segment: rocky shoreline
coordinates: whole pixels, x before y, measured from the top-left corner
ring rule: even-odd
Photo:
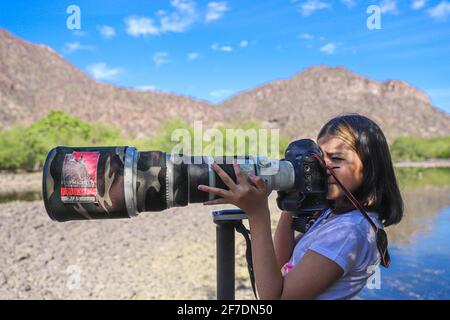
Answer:
[[[394,163],[394,167],[401,168],[450,168],[450,159],[429,159],[431,160],[417,161],[402,161],[396,162]]]
[[[0,299],[216,299],[216,244],[215,225],[212,220],[211,211],[224,208],[233,208],[233,206],[206,206],[195,204],[180,208],[172,208],[162,212],[152,213],[143,213],[137,218],[121,220],[83,221],[60,223],[51,221],[47,215],[42,201],[14,202],[0,204],[0,245],[2,253],[0,257]],[[236,299],[254,299],[248,275],[245,257],[245,241],[241,235],[236,234]],[[272,192],[271,207],[274,228],[280,212],[275,203],[276,194]]]
[[[0,195],[5,195],[17,193],[30,192],[41,192],[42,186],[42,172],[35,172],[29,173],[25,172],[17,173],[4,171],[0,171]]]

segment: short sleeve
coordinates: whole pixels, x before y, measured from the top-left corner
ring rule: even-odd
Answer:
[[[363,235],[357,225],[349,223],[335,223],[328,226],[319,231],[309,249],[337,263],[343,270],[345,276],[357,263],[357,259],[364,255],[362,251],[364,250],[367,240]]]

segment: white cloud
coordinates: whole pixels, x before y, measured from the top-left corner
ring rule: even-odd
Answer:
[[[398,14],[397,1],[398,0],[384,0],[380,3],[380,7],[381,13],[383,13]]]
[[[427,0],[413,0],[411,5],[412,9],[417,10],[421,9],[422,8],[426,5]]]
[[[241,42],[240,40],[239,46],[242,48],[248,47],[249,43],[250,42],[246,40],[242,40]]]
[[[231,94],[232,94],[232,91],[228,89],[218,89],[220,90],[215,90],[210,92],[209,95],[214,98],[222,98]]]
[[[110,39],[116,36],[116,32],[114,28],[110,26],[104,25],[99,27],[99,31],[102,37],[106,39]]]
[[[161,25],[160,30],[162,32],[183,32],[187,30],[197,19],[196,4],[194,1],[186,0],[172,0],[171,4],[175,9],[175,11],[169,14],[163,11],[159,10],[160,22]]]
[[[201,15],[194,0],[171,0],[170,5],[174,8],[171,10],[159,10],[155,13],[155,17],[151,18],[143,16],[131,16],[125,19],[126,29],[128,34],[135,37],[142,36],[154,36],[169,32],[185,32],[195,23],[201,20],[201,16],[205,13],[205,22],[207,23],[222,18],[225,12],[230,10],[226,1],[216,2],[209,2],[206,8]]]
[[[233,47],[224,45],[220,45],[217,43],[213,43],[215,44],[211,45],[211,49],[214,51],[226,52],[230,52],[233,51]]]
[[[335,43],[328,43],[320,48],[320,51],[324,53],[329,54],[329,55],[334,54],[337,48],[337,44]]]
[[[312,14],[317,11],[330,8],[331,6],[329,3],[323,2],[319,0],[309,0],[300,5],[300,10],[303,16],[308,16]]]
[[[298,36],[299,39],[308,40],[313,40],[314,38],[314,36],[308,33],[304,32],[302,34],[301,32]]]
[[[445,0],[441,2],[436,6],[428,10],[429,15],[436,20],[441,21],[445,21],[448,17],[450,14],[450,2],[446,0]]]
[[[207,7],[206,18],[205,18],[207,23],[211,21],[217,20],[223,17],[224,13],[229,10],[227,3],[224,1],[220,2],[212,2],[208,3]]]
[[[153,35],[157,35],[160,33],[159,29],[155,26],[153,20],[149,18],[145,17],[130,17],[126,18],[125,22],[127,26],[126,32],[130,35],[135,37],[142,36]]]
[[[351,8],[356,5],[356,0],[341,0],[341,1],[346,7]]]
[[[197,60],[199,57],[199,53],[195,52],[192,52],[187,55],[188,60],[193,61],[193,60]]]
[[[62,50],[64,53],[68,54],[75,53],[73,52],[84,50],[89,51],[93,51],[94,49],[94,47],[93,46],[83,45],[78,42],[69,42],[67,43],[66,43]]]
[[[121,68],[109,68],[105,63],[101,62],[99,63],[92,64],[87,67],[87,70],[95,79],[100,80],[109,80],[114,78],[118,75],[124,72],[122,71],[125,71]]]
[[[158,67],[159,67],[170,62],[168,58],[169,56],[170,55],[166,52],[157,52],[155,53],[154,53],[152,58],[157,68]]]
[[[190,26],[198,20],[198,15],[195,2],[191,0],[172,0],[170,3],[174,9],[171,13],[164,10],[158,10],[156,14],[157,18],[155,19],[144,17],[129,17],[124,20],[127,26],[127,33],[132,36],[152,36],[167,32],[184,32],[188,30]]]

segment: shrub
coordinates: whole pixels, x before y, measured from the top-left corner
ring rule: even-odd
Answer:
[[[394,160],[411,160],[415,161],[433,158],[440,159],[446,159],[450,158],[450,136],[446,136],[444,137],[427,138],[405,137],[401,137],[395,140],[391,147],[391,152]]]
[[[119,130],[111,126],[99,123],[91,124],[60,111],[52,111],[46,116],[28,127],[16,126],[8,130],[0,130],[0,169],[7,170],[38,170],[42,167],[49,150],[58,145],[75,146],[102,146],[125,145],[135,146],[139,150],[160,150],[166,152],[171,152],[175,146],[179,145],[181,141],[172,141],[172,135],[175,129],[185,129],[190,136],[194,138],[194,128],[183,120],[179,119],[168,120],[162,123],[160,129],[160,134],[148,139],[127,139],[121,136]],[[225,138],[226,130],[239,128],[244,130],[253,129],[261,129],[261,125],[256,121],[238,123],[234,126],[221,126],[217,128]],[[280,134],[278,154],[282,157],[290,140]],[[189,142],[191,152],[187,153],[182,149],[178,151],[195,156],[193,138]],[[230,155],[235,154],[224,141],[223,154]],[[201,155],[211,142],[205,140],[201,136],[203,148]],[[250,140],[245,138],[245,154],[248,155]],[[267,139],[269,143],[271,138],[269,133]],[[236,146],[237,139],[233,139]],[[203,128],[204,132],[209,128]],[[270,147],[267,153],[270,154]]]

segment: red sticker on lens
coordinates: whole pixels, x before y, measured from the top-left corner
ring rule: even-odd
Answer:
[[[65,155],[62,171],[61,184],[61,201],[65,203],[97,203],[97,167],[100,154],[99,152],[73,152],[73,153]]]

